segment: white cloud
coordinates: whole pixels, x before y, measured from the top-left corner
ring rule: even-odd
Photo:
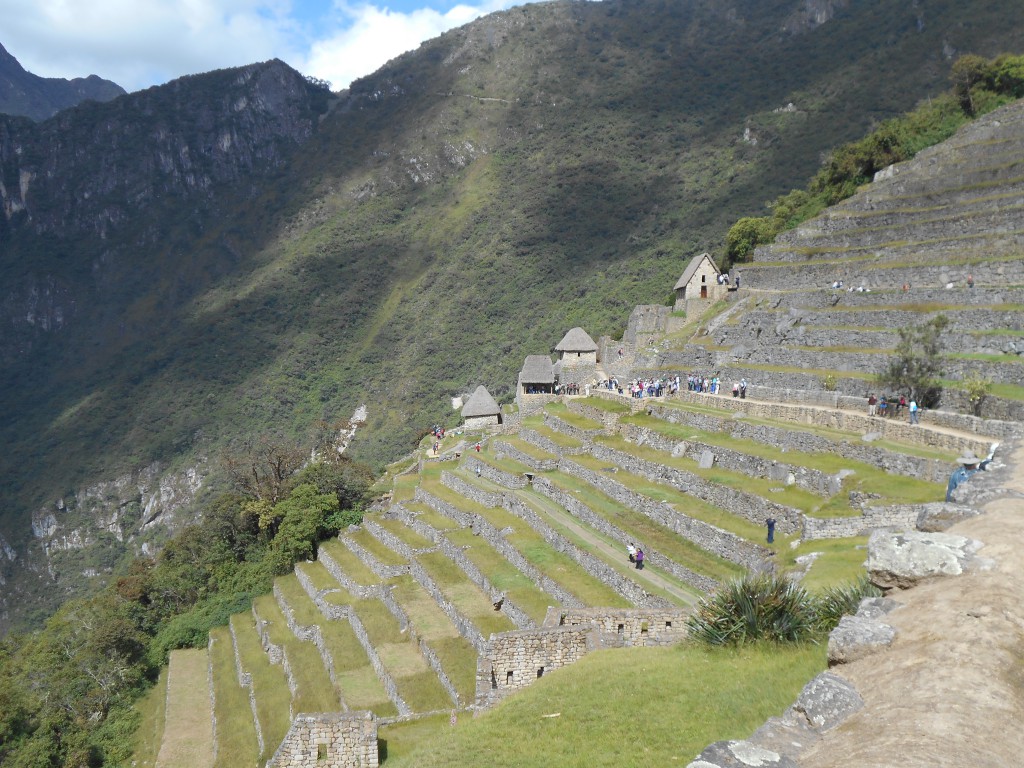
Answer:
[[[370,4],[352,5],[338,3],[322,19],[309,16],[316,0],[0,0],[0,42],[29,72],[48,77],[73,77],[94,74],[115,81],[131,92],[181,76],[278,57],[304,73],[330,81],[335,89],[345,88],[355,78],[371,73],[390,59],[443,32],[489,12],[515,4],[515,0],[485,0],[479,5],[458,5],[442,12],[426,6],[402,12]],[[446,2],[442,0],[404,0],[405,4]]]
[[[356,78],[372,73],[391,59],[450,29],[465,24],[482,15],[513,4],[499,1],[476,6],[458,5],[443,13],[431,8],[421,8],[406,13],[398,12],[372,5],[349,6],[338,9],[345,18],[337,32],[325,36],[313,43],[301,67],[304,73],[330,81],[335,90],[347,87]]]

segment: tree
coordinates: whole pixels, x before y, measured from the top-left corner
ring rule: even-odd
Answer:
[[[226,456],[222,462],[237,491],[252,499],[275,504],[286,496],[288,479],[305,463],[306,453],[300,447],[278,436],[264,434],[255,439],[246,440],[239,450]]]
[[[963,383],[971,407],[971,411],[974,416],[980,416],[982,405],[992,389],[992,380],[979,375],[974,375],[966,378]]]
[[[771,217],[746,217],[738,220],[730,229],[726,237],[726,260],[728,264],[749,261],[755,248],[759,245],[769,243],[776,234]]]
[[[938,315],[922,325],[899,329],[900,340],[886,369],[878,375],[878,384],[890,387],[923,405],[931,406],[937,403],[941,391],[937,381],[942,372],[942,335],[950,322],[944,315]]]
[[[990,67],[990,63],[980,56],[969,54],[957,59],[952,66],[950,76],[954,92],[965,114],[974,117],[975,107],[972,92],[973,87],[987,79]]]

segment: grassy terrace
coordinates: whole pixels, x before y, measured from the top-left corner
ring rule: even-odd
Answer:
[[[139,725],[134,734],[133,760],[136,768],[153,768],[156,763],[164,733],[167,701],[167,684],[168,668],[166,665],[161,668],[157,682],[144,696],[136,701],[134,707],[139,716]],[[246,700],[247,712],[249,702]],[[230,660],[233,666],[233,655]]]
[[[247,612],[232,615],[231,622],[237,641],[238,653],[243,670],[251,674],[256,703],[257,713],[265,743],[265,754],[261,755],[261,760],[268,759],[284,737],[290,725],[290,712],[291,695],[283,668],[271,664],[261,646],[255,628],[253,616]]]
[[[633,536],[642,546],[650,548],[693,571],[720,581],[742,576],[743,569],[728,561],[704,550],[642,514],[623,506],[584,481],[560,472],[544,474],[557,487],[571,494],[586,505],[599,516]],[[659,570],[652,564],[651,569]]]
[[[265,595],[254,599],[254,609],[259,617],[267,622],[266,629],[271,640],[275,645],[283,647],[287,655],[296,685],[293,707],[295,712],[313,712],[336,711],[339,707],[339,699],[324,668],[322,659],[316,646],[311,642],[299,640],[289,629],[284,616],[273,595]]]
[[[379,518],[374,520],[382,528],[394,535],[401,541],[413,549],[425,549],[434,546],[433,542],[416,532],[399,520]]]
[[[505,539],[520,552],[529,563],[588,605],[626,607],[630,604],[599,580],[589,574],[570,558],[554,549],[523,520],[500,508],[488,508],[480,512],[481,516],[500,530],[512,529],[512,533],[506,535]]]
[[[763,538],[763,528],[669,485],[652,481],[620,468],[610,477],[631,490],[654,500],[665,502],[673,506],[683,514],[735,534],[746,539],[756,541]],[[588,455],[573,457],[573,460],[589,469],[600,471],[608,468],[608,463]]]
[[[843,495],[852,490],[879,492],[879,488],[885,488],[884,503],[919,503],[936,500],[936,494],[941,494],[942,490],[937,484],[906,477],[896,478],[877,466],[847,459],[832,453],[809,454],[795,451],[780,451],[766,444],[733,437],[726,432],[710,432],[686,425],[671,423],[642,413],[625,418],[623,422],[650,429],[671,439],[678,440],[696,440],[713,446],[730,449],[741,453],[809,468],[833,475],[844,469],[852,469],[857,474],[844,481]],[[934,458],[947,458],[941,453]],[[830,503],[829,508],[836,507]]]
[[[227,627],[218,627],[211,630],[212,646],[210,651],[215,702],[215,714],[218,726],[216,735],[217,741],[217,753],[216,768],[233,768],[240,765],[257,765],[259,758],[258,744],[248,694],[238,683],[231,637]]]
[[[462,614],[471,620],[485,637],[492,633],[506,632],[517,628],[504,614],[493,609],[492,600],[467,578],[462,570],[441,553],[427,553],[417,559],[434,581],[442,592],[459,610]]]
[[[413,710],[419,712],[431,711],[451,707],[452,701],[408,634],[402,631],[398,622],[383,603],[377,600],[359,600],[352,605],[365,628],[373,646],[382,662],[395,681],[400,695]]]
[[[868,536],[840,539],[817,540],[802,542],[796,549],[780,548],[776,550],[780,557],[779,564],[787,571],[802,570],[802,566],[796,562],[796,558],[816,553],[817,556],[807,573],[800,581],[801,586],[810,591],[819,591],[835,586],[848,584],[864,574]]]
[[[441,530],[446,530],[459,527],[459,524],[450,518],[434,510],[425,504],[413,503],[404,505],[408,510],[417,514],[418,519],[434,528]]]
[[[406,559],[388,547],[364,529],[349,529],[343,535],[356,543],[369,552],[383,564],[393,566],[403,565],[407,563]]]
[[[789,707],[807,680],[826,668],[824,645],[753,647],[737,651],[684,645],[670,648],[636,648],[594,652],[573,665],[545,677],[478,717],[462,718],[454,729],[446,727],[431,738],[424,733],[408,753],[398,747],[386,764],[390,768],[469,766],[559,768],[566,765],[600,767],[685,765],[712,740],[745,738],[766,720]],[[638,712],[643,719],[642,734],[637,732]]]
[[[575,449],[581,446],[582,442],[575,438],[552,429],[545,424],[541,415],[537,414],[524,419],[522,426],[529,429],[533,430],[553,443],[563,448]]]
[[[525,503],[548,525],[567,540],[632,581],[638,581],[638,573],[626,559],[622,542],[607,536],[586,526],[545,496],[531,490],[525,490],[517,493],[521,500]],[[642,585],[649,593],[665,598],[675,604],[682,603],[679,598],[657,584],[646,582]],[[701,594],[688,585],[678,581],[668,573],[661,576],[696,598]],[[601,542],[605,547],[596,547],[592,544],[595,540]],[[585,531],[586,539],[579,531]],[[625,599],[619,596],[620,602]]]
[[[463,549],[465,555],[475,564],[494,587],[506,595],[535,621],[539,624],[543,622],[548,606],[555,604],[556,600],[538,587],[525,575],[506,560],[485,540],[468,529],[459,529],[447,532],[447,538],[454,544]]]
[[[797,509],[809,513],[821,507],[823,502],[822,498],[814,494],[794,486],[780,487],[778,482],[767,479],[750,477],[741,473],[728,471],[717,467],[702,470],[697,462],[683,458],[676,458],[645,446],[638,446],[618,436],[600,436],[596,441],[616,450],[659,464],[691,473],[709,482],[736,490],[754,494]]]
[[[606,412],[625,415],[630,413],[630,406],[625,402],[599,397],[590,396],[579,400],[579,402]]]
[[[503,444],[507,444],[537,460],[553,460],[558,458],[555,455],[547,452],[531,443],[516,437],[505,436],[492,442],[488,447],[492,453],[499,453]]]
[[[579,414],[568,409],[566,405],[556,402],[545,404],[545,410],[552,415],[557,417],[560,421],[582,430],[602,430],[605,426],[599,422]]]
[[[416,630],[438,657],[444,670],[459,694],[461,702],[471,702],[475,694],[476,651],[470,643],[460,636],[456,628],[428,593],[410,576],[403,576],[394,580],[392,595],[405,611]]]
[[[836,442],[856,443],[861,441],[862,435],[859,431],[837,429],[782,419],[769,419],[753,416],[746,416],[743,423],[767,426],[784,430],[817,436]],[[953,453],[938,451],[911,444],[879,440],[875,444],[893,452],[923,458],[936,459],[948,462],[956,457]],[[711,415],[729,422],[733,417],[734,411],[725,407],[717,407],[694,403],[689,403],[669,400],[661,404],[663,407],[700,414]],[[788,451],[781,455],[790,456],[793,452]],[[678,425],[680,429],[691,429],[683,425]],[[687,434],[700,433],[696,429]],[[663,421],[660,423],[671,424]]]
[[[358,584],[368,586],[379,583],[381,579],[371,570],[346,546],[336,539],[320,543],[320,550],[325,552],[339,565],[346,575]],[[331,588],[336,588],[340,586],[331,576]],[[317,569],[313,568],[311,573]]]

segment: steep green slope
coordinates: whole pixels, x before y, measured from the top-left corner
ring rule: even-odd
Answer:
[[[67,496],[71,510],[57,520],[64,531],[81,530],[96,549],[52,553],[47,563],[66,589],[83,586],[82,571],[112,567],[125,543],[98,529],[74,489],[156,461],[174,469],[200,455],[215,459],[229,438],[274,429],[302,440],[315,420],[343,418],[365,401],[371,420],[352,450],[376,463],[395,455],[429,424],[445,418],[447,398],[483,381],[497,397],[508,393],[524,355],[544,349],[568,327],[582,324],[593,336],[617,332],[633,304],[663,300],[690,254],[716,245],[738,215],[805,181],[828,149],[945,85],[949,57],[956,51],[996,52],[1019,36],[1006,2],[895,7],[877,0],[839,9],[822,25],[803,22],[794,2],[690,2],[550,3],[498,13],[425,44],[340,95],[309,137],[268,139],[272,154],[256,154],[199,184],[151,188],[134,212],[132,190],[118,192],[121,216],[112,222],[41,234],[22,218],[5,219],[0,273],[5,285],[54,286],[54,302],[64,308],[60,329],[12,333],[4,346],[3,398],[2,535],[20,554],[4,565],[14,595],[39,592],[26,578],[30,513]],[[200,120],[178,139],[198,157],[211,143],[242,154],[254,139],[240,127],[207,135]],[[133,117],[131,99],[92,107],[50,128],[57,142],[88,120],[98,126]],[[106,167],[130,168],[151,147],[141,138],[136,146],[113,147]],[[191,88],[208,93],[215,81],[193,78],[169,85],[186,112]],[[49,214],[65,224],[77,209],[54,193]],[[64,185],[73,192],[88,185],[89,167],[83,163]],[[139,533],[139,510],[119,522],[123,540]],[[24,305],[7,302],[10,323]]]

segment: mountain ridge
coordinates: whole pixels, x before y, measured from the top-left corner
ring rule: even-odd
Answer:
[[[165,187],[146,210],[100,228],[84,213],[68,232],[37,232],[14,205],[21,175],[45,166],[46,157],[14,160],[11,138],[51,129],[9,119],[0,123],[5,215],[0,221],[0,277],[47,311],[5,297],[4,374],[0,383],[9,416],[0,426],[12,454],[3,459],[3,536],[19,558],[3,574],[43,585],[57,572],[62,588],[82,588],[80,573],[93,567],[101,581],[117,554],[140,546],[138,529],[125,526],[97,570],[90,550],[78,550],[52,562],[42,559],[27,522],[32,513],[68,501],[58,525],[96,543],[95,521],[72,492],[131,468],[190,466],[196,455],[215,459],[234,438],[274,428],[299,441],[314,422],[342,418],[367,400],[371,421],[351,450],[377,463],[401,453],[425,426],[446,419],[447,396],[487,383],[499,399],[507,397],[522,357],[573,325],[616,335],[629,308],[665,294],[688,255],[713,246],[736,217],[806,179],[829,148],[941,86],[951,48],[995,52],[1014,36],[997,2],[973,10],[976,26],[964,27],[953,3],[931,7],[941,31],[921,26],[913,9],[891,9],[879,25],[876,5],[834,8],[834,17],[795,36],[780,31],[798,4],[708,3],[552,4],[511,9],[430,41],[337,95],[306,89],[298,72],[288,74],[310,132],[300,141],[265,133],[272,162],[231,179],[229,162],[222,185]],[[105,105],[88,104],[59,116],[62,137],[136,116],[127,107],[204,94],[230,126],[232,102],[215,94],[242,69],[189,78]],[[63,212],[103,210],[103,200],[74,196],[91,177],[85,164],[67,196],[27,201],[38,221],[69,222]],[[218,134],[188,129],[189,157],[205,169]],[[132,211],[128,189],[110,191],[112,211]],[[116,161],[130,168],[139,146],[118,145]],[[259,141],[239,133],[239,161]],[[48,328],[23,322],[29,315],[47,318]]]
[[[27,117],[35,121],[43,121],[66,109],[86,100],[109,101],[127,93],[120,85],[95,75],[70,79],[41,77],[25,70],[13,55],[0,44],[0,113]]]

